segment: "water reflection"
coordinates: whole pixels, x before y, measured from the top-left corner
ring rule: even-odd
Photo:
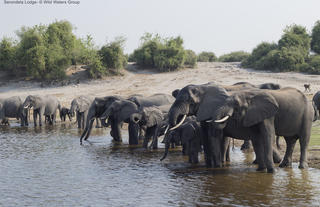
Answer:
[[[231,162],[226,167],[219,169],[206,169],[202,161],[199,165],[187,164],[187,158],[181,155],[180,149],[172,150],[165,161],[161,162],[159,160],[163,152],[163,145],[159,144],[162,149],[150,151],[138,146],[130,147],[126,138],[123,143],[113,142],[109,134],[109,129],[93,129],[89,142],[85,142],[83,146],[79,146],[79,137],[82,131],[76,128],[70,122],[56,126],[26,127],[13,126],[9,127],[0,127],[0,206],[161,206],[280,206],[319,206],[320,202],[318,196],[320,192],[320,170],[315,169],[299,170],[295,162],[292,169],[282,169],[276,168],[275,174],[259,173],[255,171],[256,166],[250,164],[254,158],[253,153],[243,153],[237,148],[231,152]],[[123,131],[125,138],[128,132]]]

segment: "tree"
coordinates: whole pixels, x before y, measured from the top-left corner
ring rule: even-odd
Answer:
[[[205,51],[201,52],[198,56],[197,61],[200,62],[213,62],[217,61],[217,57],[216,56],[213,52],[208,52]]]
[[[298,48],[299,51],[300,49],[304,57],[307,57],[309,54],[310,47],[310,43],[311,39],[307,32],[305,27],[294,24],[290,26],[287,26],[285,30],[284,29],[284,33],[281,38],[278,42],[278,45],[280,49],[283,48],[294,48],[294,47]]]
[[[311,39],[312,37],[311,42],[311,47],[312,51],[313,51],[318,54],[320,54],[320,20],[318,20],[315,24],[312,30]]]
[[[0,70],[11,71],[12,73],[16,66],[16,46],[15,42],[11,39],[7,38],[3,38],[0,43]]]

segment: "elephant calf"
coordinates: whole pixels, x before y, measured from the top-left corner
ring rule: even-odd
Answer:
[[[202,139],[203,135],[203,131],[201,127],[199,122],[196,121],[196,117],[195,116],[191,116],[191,117],[186,118],[185,122],[179,127],[166,133],[164,140],[165,146],[165,153],[161,160],[165,159],[167,155],[169,146],[172,142],[176,144],[182,144],[183,148],[183,152],[188,155],[190,164],[191,163],[198,163],[199,161],[199,152],[201,152]],[[229,159],[229,153],[227,153],[227,159]]]
[[[66,120],[66,116],[68,116],[70,122],[71,121],[72,121],[71,113],[70,109],[66,108],[67,107],[62,107],[60,111],[60,117],[61,121],[65,122],[64,121]]]

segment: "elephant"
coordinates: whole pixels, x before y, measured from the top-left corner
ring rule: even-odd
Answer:
[[[119,126],[124,122],[129,123],[129,144],[131,145],[138,144],[139,140],[139,125],[136,123],[130,120],[130,116],[134,113],[138,112],[140,107],[145,107],[156,106],[163,109],[167,105],[171,105],[175,98],[170,95],[164,94],[160,94],[156,94],[146,97],[138,96],[134,96],[127,99],[119,100],[113,104],[105,111],[101,117],[102,125],[109,126],[105,122],[107,118],[111,117],[111,118],[115,123],[111,127],[112,137],[117,141],[121,141],[122,139],[120,130]],[[142,128],[142,133],[144,133],[143,130]]]
[[[273,90],[277,90],[281,88],[282,87],[278,84],[274,83],[265,83],[257,85],[254,85],[250,83],[246,82],[239,82],[232,85],[233,86],[229,86],[223,87],[228,91],[233,91],[244,90],[252,88],[266,89]],[[250,148],[251,144],[250,145],[250,140],[245,140],[241,147],[241,150],[245,150]],[[277,135],[276,140],[276,142],[279,150],[279,138]],[[279,158],[277,158],[277,154],[274,154],[274,156],[275,160],[279,160]]]
[[[140,129],[139,139],[143,139],[143,147],[146,148],[148,147],[148,142],[153,135],[152,144],[153,149],[157,149],[157,145],[158,143],[157,139],[159,135],[163,134],[164,130],[161,133],[161,129],[166,129],[165,128],[167,124],[167,114],[169,110],[171,105],[164,105],[166,106],[158,107],[154,106],[146,107],[140,107],[136,113],[131,114],[130,118],[131,122],[138,124]]]
[[[6,122],[7,118],[15,118],[19,120],[20,119],[21,126],[28,126],[28,110],[23,108],[23,104],[21,98],[17,96],[14,96],[9,98],[0,100],[0,119],[2,119],[4,124],[9,124],[9,122]]]
[[[201,128],[200,123],[196,121],[196,117],[194,116],[191,116],[187,117],[183,124],[179,127],[166,133],[165,137],[163,141],[165,144],[165,152],[162,158],[160,159],[161,161],[166,158],[170,144],[171,143],[182,144],[183,148],[183,153],[187,154],[189,159],[190,164],[191,163],[198,163],[199,161],[199,152],[201,152],[201,148],[203,137],[203,131]],[[227,149],[225,151],[226,153],[225,157],[226,161],[230,161],[229,152],[229,145],[227,145]]]
[[[170,127],[178,127],[187,115],[196,115],[205,131],[204,146],[205,158],[207,167],[221,167],[222,147],[224,143],[224,137],[231,137],[246,140],[251,139],[256,155],[258,166],[258,170],[263,170],[267,168],[267,172],[273,172],[274,168],[272,156],[273,149],[272,145],[275,135],[284,136],[287,144],[286,154],[279,167],[289,167],[292,163],[292,153],[297,139],[299,139],[300,145],[300,159],[299,168],[307,168],[307,149],[310,138],[311,128],[314,115],[313,107],[302,92],[293,88],[284,88],[277,90],[268,90],[252,89],[240,91],[228,92],[220,86],[213,84],[204,84],[202,85],[188,85],[179,91],[175,101],[169,111],[169,123]]]
[[[68,116],[70,122],[71,120],[72,122],[72,118],[71,114],[70,109],[66,108],[67,107],[62,107],[60,111],[60,117],[61,121],[65,122],[64,121],[66,120],[66,116]]]
[[[82,144],[82,139],[87,140],[90,135],[92,129],[93,123],[95,118],[100,118],[103,113],[110,107],[113,102],[125,99],[119,96],[106,96],[101,98],[97,97],[94,100],[91,104],[89,108],[85,126],[85,128],[80,138],[80,144]],[[108,125],[103,122],[100,123],[107,127],[110,124],[113,130],[111,134],[113,134],[116,138],[114,140],[119,141],[118,135],[116,135],[120,133],[120,125],[121,124],[117,125],[116,124],[113,117],[112,116],[108,118]]]
[[[42,115],[46,117],[46,116],[49,117],[49,124],[53,124],[55,122],[56,116],[56,112],[58,109],[60,113],[61,107],[60,103],[56,97],[48,95],[46,96],[28,95],[23,104],[23,106],[25,109],[29,108],[33,108],[33,112],[34,126],[37,126],[37,118],[39,115],[39,126],[42,126]]]
[[[319,118],[320,108],[320,91],[319,91],[314,95],[312,100],[315,111],[315,118],[317,119]]]
[[[73,99],[71,103],[70,112],[73,118],[76,114],[76,121],[78,125],[78,128],[80,128],[84,129],[87,122],[86,120],[88,115],[88,111],[90,106],[94,99],[90,97],[84,96],[80,96],[78,97]],[[96,118],[96,127],[99,128],[100,128],[100,123],[98,118]]]

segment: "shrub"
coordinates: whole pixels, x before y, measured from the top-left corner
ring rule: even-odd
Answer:
[[[162,72],[175,70],[183,66],[184,63],[185,53],[183,46],[183,41],[181,37],[175,37],[177,38],[172,38],[165,40],[165,43],[161,45],[155,53],[154,56],[153,61],[154,59],[154,65],[158,70]]]
[[[278,45],[280,49],[285,48],[293,48],[297,49],[301,51],[300,53],[305,57],[307,57],[309,53],[310,47],[310,41],[311,41],[310,37],[307,32],[305,27],[300,26],[293,24],[295,25],[288,26],[284,31],[284,33],[281,38],[278,42]]]
[[[191,50],[185,50],[185,58],[184,65],[188,67],[191,67],[192,68],[196,66],[197,60],[197,56],[195,52]]]
[[[0,70],[11,71],[12,71],[12,73],[16,66],[16,46],[15,42],[11,39],[7,38],[3,38],[0,43]]]
[[[315,55],[311,56],[308,60],[308,62],[300,65],[300,71],[309,73],[314,74],[320,74],[320,55]]]
[[[242,51],[234,51],[236,52],[232,52],[228,54],[225,54],[219,57],[218,60],[218,61],[223,62],[239,62],[243,61],[243,60],[248,58],[250,54],[246,52]]]
[[[105,67],[109,69],[114,69],[118,70],[124,68],[127,63],[127,60],[125,56],[123,51],[123,47],[125,40],[123,37],[119,37],[114,40],[115,41],[110,42],[103,46],[102,47],[98,52],[102,59],[101,59],[104,66]]]
[[[260,60],[265,56],[271,51],[277,49],[277,44],[274,43],[262,42],[255,48],[253,50],[251,54],[248,58],[244,59],[241,64],[244,67],[246,67],[258,69],[261,68],[256,65],[263,60]]]
[[[101,78],[104,74],[105,76],[107,71],[106,69],[103,65],[102,61],[100,56],[96,53],[96,55],[93,55],[91,58],[89,66],[89,76],[92,78]]]
[[[183,46],[183,39],[179,36],[175,38],[161,38],[158,34],[154,35],[150,34],[151,33],[146,33],[141,39],[142,43],[140,47],[134,51],[132,57],[136,62],[139,65],[143,67],[150,67],[155,68],[160,71],[168,71],[175,70],[183,66],[185,57],[185,52]]]
[[[290,71],[294,70],[295,71],[299,70],[299,66],[304,63],[304,58],[303,54],[299,48],[293,48],[295,47],[287,48],[286,47],[279,49],[270,51],[266,56],[261,59],[260,60],[256,65],[258,69],[268,70],[275,71],[282,71],[280,72],[286,71]]]
[[[312,30],[311,37],[312,38],[311,41],[311,47],[312,51],[313,51],[318,54],[320,54],[320,21],[318,20],[315,24]]]
[[[200,62],[213,62],[217,61],[217,59],[216,55],[212,52],[206,52],[205,51],[201,52],[198,56],[197,61]]]

